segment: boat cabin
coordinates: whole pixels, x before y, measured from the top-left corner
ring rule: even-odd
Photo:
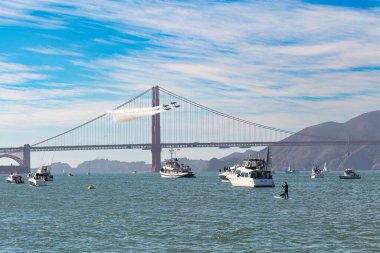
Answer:
[[[243,167],[253,170],[258,169],[264,169],[266,166],[265,160],[263,159],[255,158],[257,159],[247,159],[243,160]]]
[[[161,170],[162,172],[166,171],[183,172],[187,172],[191,171],[190,167],[187,165],[182,164],[180,165],[177,158],[169,160],[166,161],[164,166]]]
[[[271,171],[257,170],[252,170],[250,171],[241,171],[239,175],[237,176],[242,177],[257,179],[272,179],[272,176]]]

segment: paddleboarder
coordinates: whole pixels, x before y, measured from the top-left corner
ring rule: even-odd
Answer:
[[[282,186],[284,189],[284,193],[280,195],[283,195],[285,199],[288,199],[289,198],[288,193],[288,185],[286,181],[284,186],[283,184]]]

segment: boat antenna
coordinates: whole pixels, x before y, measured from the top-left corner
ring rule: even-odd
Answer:
[[[170,150],[169,148],[169,151],[171,155],[171,160],[173,160],[173,153],[175,150],[171,148]]]

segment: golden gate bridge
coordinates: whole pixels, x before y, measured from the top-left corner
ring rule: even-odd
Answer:
[[[114,108],[111,112],[105,113],[73,128],[64,132],[31,145],[27,144],[20,147],[0,148],[0,158],[6,157],[14,160],[19,164],[17,171],[30,172],[30,152],[49,151],[120,149],[137,149],[150,150],[152,154],[152,171],[158,171],[161,167],[161,148],[193,148],[210,147],[225,148],[234,147],[249,148],[255,146],[299,146],[322,145],[347,145],[347,140],[322,136],[306,135],[264,125],[256,123],[223,113],[197,103],[158,86],[154,86],[128,101]],[[115,122],[112,111],[123,109],[129,109],[155,107],[162,105],[175,105],[174,109],[167,113],[160,113],[147,117],[138,118],[124,122]],[[349,145],[380,145],[380,140],[350,140]],[[303,137],[303,141],[291,141],[288,137],[298,135]]]

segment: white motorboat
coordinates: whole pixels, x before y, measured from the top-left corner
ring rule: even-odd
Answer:
[[[36,176],[35,174],[35,176],[28,179],[28,181],[30,185],[38,187],[39,186],[45,186],[47,185],[47,181],[45,177],[41,176]]]
[[[359,179],[361,178],[359,174],[355,173],[352,169],[348,168],[349,169],[345,169],[344,174],[340,176],[340,179]]]
[[[322,178],[324,177],[324,173],[323,169],[321,169],[318,165],[314,164],[312,167],[311,177],[312,179],[317,178]]]
[[[251,158],[243,160],[242,165],[236,168],[235,172],[227,176],[228,180],[230,181],[232,186],[243,187],[274,187],[275,185],[272,176],[272,172],[269,167],[270,167],[271,161],[270,148],[268,148],[267,160],[262,159],[258,158]]]
[[[171,158],[170,160],[166,160],[164,166],[160,169],[160,174],[162,178],[176,178],[193,177],[195,176],[191,169],[188,165],[181,164],[181,166],[178,162],[178,159],[176,158],[173,159],[173,151],[175,150],[169,150],[171,153]]]
[[[7,182],[10,183],[19,184],[23,184],[24,182],[24,181],[21,175],[20,175],[16,173],[13,173],[9,175],[6,179]]]
[[[44,165],[40,167],[37,171],[35,175],[36,178],[36,175],[39,179],[41,177],[45,178],[46,181],[53,181],[53,175],[51,173],[51,167],[46,165]]]
[[[223,171],[220,170],[218,175],[219,179],[223,182],[229,182],[228,178],[226,177],[229,175],[233,174],[235,171],[238,166],[239,168],[239,165],[234,165],[236,166],[228,167],[224,167]]]

